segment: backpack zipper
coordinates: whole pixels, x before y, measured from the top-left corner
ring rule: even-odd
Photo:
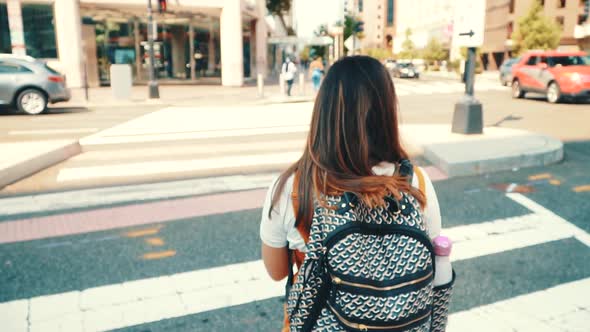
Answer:
[[[416,284],[421,282],[431,277],[434,272],[431,271],[426,275],[417,279],[390,286],[380,287],[369,285],[358,283],[345,281],[338,277],[331,275],[332,282],[337,285],[345,285],[352,286],[360,288],[370,289],[380,291],[387,291],[404,287],[410,285]]]
[[[358,330],[362,331],[377,330],[389,330],[398,329],[407,326],[424,319],[432,314],[429,312],[415,319],[405,323],[396,325],[378,326],[356,323],[351,322],[342,316],[328,303],[328,306],[330,309],[337,317],[340,322],[348,327]]]

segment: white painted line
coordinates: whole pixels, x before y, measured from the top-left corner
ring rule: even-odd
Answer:
[[[80,144],[84,147],[87,146],[109,144],[136,143],[157,142],[164,141],[191,140],[211,138],[234,137],[262,135],[273,134],[304,133],[309,130],[309,125],[295,125],[291,126],[281,126],[273,127],[251,128],[205,131],[183,132],[165,132],[149,134],[127,135],[94,135],[80,140]]]
[[[569,231],[572,235],[581,242],[590,247],[590,234],[559,216],[546,208],[523,195],[518,193],[511,193],[507,195],[509,198],[522,205],[528,209],[544,217],[551,218],[552,221],[559,225],[560,228]]]
[[[101,331],[157,321],[163,319],[183,316],[275,297],[282,296],[284,291],[284,282],[272,282],[268,276],[261,260],[230,265],[92,288],[85,290],[32,298],[28,300],[28,307],[23,304],[22,300],[0,303],[0,313],[5,313],[9,323],[15,326],[22,323],[23,310],[27,310],[31,329],[55,329],[61,324],[83,324],[85,331]],[[458,239],[453,251],[454,262],[498,252],[488,244],[493,244],[504,251],[541,243],[539,239],[546,242],[563,238],[562,226],[551,219],[542,220],[547,217],[536,214],[447,229],[444,233]],[[15,319],[9,314],[15,312]],[[505,245],[501,243],[508,238]],[[482,245],[484,249],[477,248]],[[548,234],[541,238],[542,234]]]
[[[7,135],[54,135],[65,134],[86,133],[90,133],[95,132],[99,130],[98,128],[77,128],[75,129],[55,129],[33,130],[19,130],[9,131]]]
[[[273,173],[211,177],[199,179],[132,185],[71,191],[4,198],[0,198],[0,215],[10,215],[64,210],[78,208],[88,208],[126,202],[140,203],[145,201],[177,197],[190,196],[233,191],[267,188],[278,173]]]
[[[516,331],[545,332],[568,331],[588,331],[588,323],[590,319],[590,297],[584,294],[590,294],[590,278],[567,283],[543,290],[515,297],[505,300],[456,313],[450,315],[446,332],[464,332],[473,331],[476,325],[479,332],[509,332]]]
[[[287,164],[296,161],[301,155],[301,151],[293,151],[289,152],[263,154],[229,156],[214,158],[191,160],[181,160],[133,163],[115,165],[69,168],[60,170],[57,178],[57,182],[73,181],[102,178],[144,176],[146,175],[201,171],[232,168],[241,168],[255,166],[270,166]]]

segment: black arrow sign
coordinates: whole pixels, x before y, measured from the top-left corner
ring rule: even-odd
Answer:
[[[472,37],[475,33],[474,34],[473,30],[471,30],[468,32],[460,33],[459,36],[467,36]]]

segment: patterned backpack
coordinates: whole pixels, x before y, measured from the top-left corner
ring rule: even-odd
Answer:
[[[304,262],[300,268],[295,281],[291,270],[287,284],[287,310],[290,331],[382,331],[445,332],[449,301],[454,281],[441,287],[433,288],[434,266],[435,259],[433,246],[427,234],[419,203],[413,196],[403,193],[399,201],[392,197],[385,197],[385,207],[369,208],[353,194],[347,192],[341,196],[324,196],[326,207],[316,203]],[[405,160],[398,169],[411,180],[414,168]],[[422,191],[423,180],[417,169]]]

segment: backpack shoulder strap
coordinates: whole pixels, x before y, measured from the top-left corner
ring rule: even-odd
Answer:
[[[419,189],[425,196],[426,194],[425,183],[424,174],[423,174],[421,169],[417,166],[414,166],[414,174],[417,176],[419,184]]]
[[[296,218],[298,213],[299,207],[299,196],[297,192],[300,179],[300,172],[296,171],[294,174],[293,188],[291,194],[293,211]],[[307,243],[309,239],[310,234],[310,230],[305,227],[305,224],[301,222],[302,223],[297,223],[297,229],[304,240],[305,243]]]

